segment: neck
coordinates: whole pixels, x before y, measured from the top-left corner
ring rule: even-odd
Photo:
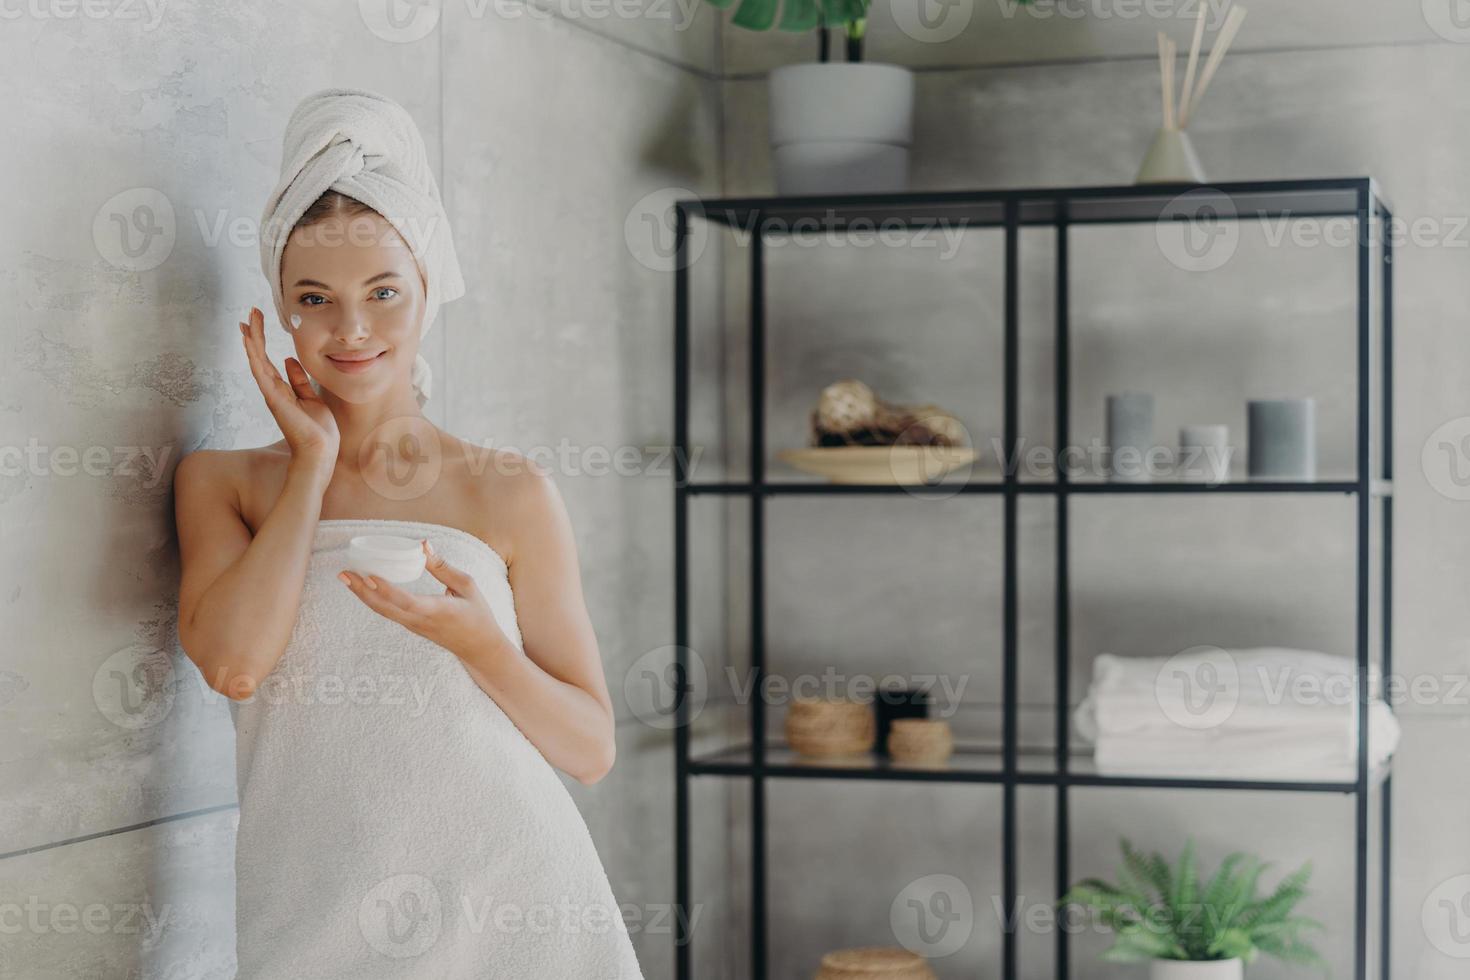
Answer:
[[[382,470],[385,465],[393,468],[422,465],[435,448],[432,423],[424,416],[412,387],[406,383],[395,387],[382,399],[364,403],[346,402],[324,389],[321,395],[335,417],[340,435],[337,471],[353,473]]]

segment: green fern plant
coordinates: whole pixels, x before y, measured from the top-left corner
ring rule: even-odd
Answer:
[[[1077,906],[1088,909],[1117,936],[1114,944],[1102,956],[1110,962],[1135,962],[1155,959],[1197,961],[1240,959],[1250,964],[1261,952],[1290,963],[1327,969],[1324,960],[1303,934],[1326,928],[1318,921],[1295,913],[1295,907],[1306,896],[1311,870],[1310,862],[1283,879],[1273,892],[1263,896],[1257,891],[1261,875],[1270,865],[1242,853],[1229,854],[1208,881],[1202,881],[1197,870],[1193,839],[1188,841],[1172,868],[1161,854],[1139,852],[1126,838],[1121,842],[1124,859],[1115,885],[1095,878],[1078,882],[1058,903],[1058,907]]]

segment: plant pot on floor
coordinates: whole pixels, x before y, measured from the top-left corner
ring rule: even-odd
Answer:
[[[1228,960],[1201,961],[1155,960],[1150,962],[1149,980],[1244,980],[1243,961],[1237,958]]]
[[[894,65],[862,62],[783,65],[769,74],[769,113],[773,171],[778,195],[891,192],[908,190],[909,149],[912,142],[913,78],[911,71]]]

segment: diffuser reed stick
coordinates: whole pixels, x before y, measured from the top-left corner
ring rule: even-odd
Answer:
[[[1208,5],[1201,3],[1194,27],[1189,55],[1177,103],[1175,97],[1175,73],[1178,51],[1176,42],[1161,30],[1157,35],[1162,103],[1162,124],[1152,143],[1136,178],[1136,183],[1204,183],[1203,172],[1185,130],[1239,29],[1246,13],[1244,8],[1232,6],[1203,66],[1199,71]]]
[[[1206,21],[1207,4],[1200,2],[1188,60],[1185,72],[1183,88],[1180,98],[1181,116],[1181,128],[1187,119],[1187,114],[1184,110],[1188,107],[1191,98],[1197,66],[1199,53]]]
[[[1229,12],[1209,55],[1196,88],[1182,110],[1180,126],[1183,127],[1193,115],[1210,82],[1213,78],[1225,54],[1228,50],[1246,15],[1246,9],[1235,5]]]

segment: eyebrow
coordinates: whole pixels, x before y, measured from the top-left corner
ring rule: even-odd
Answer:
[[[378,274],[364,281],[362,285],[366,286],[384,279],[391,278],[402,278],[398,273],[391,271],[387,271]],[[310,279],[301,279],[296,282],[292,288],[304,286],[312,286],[329,289],[332,287],[325,283]]]

